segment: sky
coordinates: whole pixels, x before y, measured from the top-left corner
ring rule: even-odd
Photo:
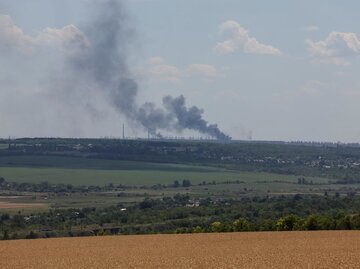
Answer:
[[[235,139],[305,141],[360,142],[360,127],[358,123],[360,94],[360,26],[358,13],[360,1],[301,0],[297,1],[276,0],[272,1],[212,0],[123,0],[122,12],[129,34],[119,45],[123,52],[131,76],[138,84],[137,104],[153,102],[161,108],[163,96],[170,95],[176,97],[182,95],[186,98],[186,105],[203,109],[203,118],[210,124],[217,124],[220,130]],[[73,54],[92,46],[91,39],[87,35],[91,30],[94,14],[108,0],[0,0],[0,137],[46,136],[83,137],[120,137],[125,122],[127,136],[146,136],[146,128],[136,123],[114,105],[105,94],[83,79],[79,82],[81,75],[69,67],[67,61]],[[201,136],[198,131],[175,128],[165,128],[161,133],[177,136]]]

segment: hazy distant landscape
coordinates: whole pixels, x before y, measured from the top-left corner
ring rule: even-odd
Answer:
[[[35,139],[24,138],[13,140],[3,140],[0,152],[1,198],[0,202],[2,237],[11,239],[114,234],[181,233],[249,231],[360,229],[359,196],[360,151],[358,145],[260,142],[216,142],[176,140],[72,139],[39,138]]]

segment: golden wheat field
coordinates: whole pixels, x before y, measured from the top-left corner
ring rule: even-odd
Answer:
[[[173,235],[125,236],[51,239],[8,241],[0,242],[0,268],[102,268],[360,268],[360,232],[274,232],[250,233],[201,234]]]

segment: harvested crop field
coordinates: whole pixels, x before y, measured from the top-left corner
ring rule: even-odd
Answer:
[[[34,208],[43,208],[48,206],[46,204],[36,203],[19,203],[1,202],[0,200],[0,209],[17,209]]]
[[[126,236],[50,239],[6,241],[0,242],[0,268],[156,268],[359,268],[360,262],[360,232],[345,232],[333,231],[331,232],[279,232],[245,233],[205,234],[171,235]]]

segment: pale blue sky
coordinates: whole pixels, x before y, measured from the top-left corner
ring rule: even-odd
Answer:
[[[129,58],[132,70],[139,80],[140,87],[139,102],[148,101],[160,102],[163,95],[185,95],[189,105],[197,105],[205,110],[204,117],[211,123],[218,123],[219,127],[234,138],[243,139],[280,140],[298,140],[360,142],[360,127],[358,123],[360,112],[360,84],[359,69],[360,41],[359,1],[300,0],[296,1],[279,0],[275,1],[205,0],[126,0],[131,25],[137,30],[133,52]],[[22,61],[22,57],[3,57],[0,61],[0,89],[2,93],[0,104],[9,102],[9,98],[16,98],[10,93],[3,93],[20,87],[24,100],[14,103],[15,109],[6,110],[0,108],[0,121],[5,128],[0,128],[0,136],[50,135],[77,136],[117,136],[121,126],[110,125],[115,116],[110,112],[101,121],[85,120],[83,115],[77,120],[73,118],[73,125],[62,123],[66,118],[58,117],[58,113],[51,113],[44,122],[52,121],[50,130],[37,127],[36,123],[22,123],[33,122],[29,114],[33,106],[19,106],[38,98],[40,82],[46,79],[41,74],[48,62],[56,63],[58,55],[45,55],[46,63],[40,59]],[[58,29],[70,24],[82,29],[91,15],[90,7],[94,1],[85,0],[0,0],[0,14],[10,16],[14,24],[24,31],[25,35],[35,37],[47,27]],[[29,91],[20,86],[21,82],[34,83]],[[231,52],[225,42],[230,40],[233,47]],[[248,30],[246,35],[239,35],[239,30]],[[132,130],[134,135],[142,135],[141,131]],[[0,33],[0,41],[6,37]],[[80,127],[79,122],[86,122]]]

